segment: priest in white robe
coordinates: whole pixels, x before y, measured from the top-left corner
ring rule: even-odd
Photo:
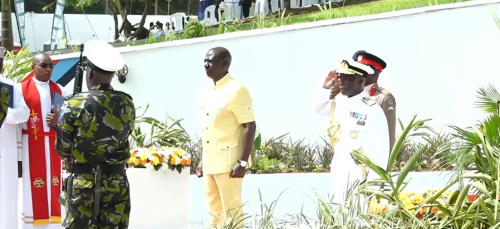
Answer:
[[[0,229],[7,228],[17,228],[19,220],[18,213],[18,162],[18,152],[21,148],[21,137],[17,138],[20,128],[19,124],[27,122],[29,118],[29,109],[25,102],[21,91],[20,84],[18,84],[11,79],[6,78],[0,75],[0,82],[6,84],[11,85],[13,89],[12,98],[12,107],[9,107],[6,118],[3,125],[0,130],[0,216]]]
[[[64,90],[62,86],[50,80],[54,65],[49,55],[41,53],[34,57],[32,67],[34,72],[34,76],[23,81],[21,88],[26,103],[30,111],[29,120],[23,124],[22,137],[22,174],[23,200],[21,214],[23,225],[22,229],[38,228],[43,229],[61,229],[61,206],[58,201],[62,185],[61,172],[62,174],[62,163],[61,159],[54,149],[56,134],[54,130],[57,123],[57,118],[55,113],[52,108],[52,99],[55,93],[65,97],[69,95]]]

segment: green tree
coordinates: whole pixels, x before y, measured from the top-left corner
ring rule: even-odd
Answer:
[[[1,14],[2,12],[1,21],[2,28],[1,31],[1,36],[3,40],[1,42],[3,47],[10,51],[13,50],[14,43],[13,36],[12,22],[11,15],[12,10],[11,7],[11,1],[9,0],[1,0],[2,5],[1,6]]]
[[[122,33],[126,38],[133,38],[148,31],[144,26],[150,7],[153,3],[152,0],[109,0],[108,11],[113,16],[114,24],[114,39],[117,40]],[[141,19],[138,25],[138,29],[133,34],[132,31],[133,25],[128,21],[127,17],[132,11],[132,5],[138,2],[144,3],[144,6]],[[105,0],[66,0],[66,4],[73,7],[82,9],[86,7],[92,6],[96,4],[102,4]],[[123,21],[120,25],[118,21],[118,16],[120,16]]]

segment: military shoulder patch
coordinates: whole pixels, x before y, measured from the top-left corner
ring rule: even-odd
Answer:
[[[366,104],[370,106],[374,105],[376,102],[372,99],[368,97],[363,97],[362,101]]]

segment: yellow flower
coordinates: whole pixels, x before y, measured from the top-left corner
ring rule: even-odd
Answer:
[[[417,194],[417,196],[416,194],[413,198],[413,202],[414,204],[418,204],[422,202],[423,202],[424,199],[422,195]]]
[[[136,158],[135,159],[134,164],[137,165],[139,165],[141,163],[140,159]]]
[[[183,150],[179,149],[174,149],[174,152],[180,157],[182,157],[185,153]]]
[[[147,160],[148,156],[146,154],[142,154],[140,157],[141,160]]]
[[[174,155],[174,157],[173,155],[169,162],[171,165],[175,165],[177,156]]]
[[[137,158],[131,157],[130,157],[128,161],[130,165],[131,164],[134,164],[136,159]]]
[[[157,157],[155,157],[152,162],[153,162],[154,165],[158,165],[160,162],[159,158]]]

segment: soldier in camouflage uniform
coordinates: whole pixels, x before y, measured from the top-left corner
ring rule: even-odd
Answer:
[[[10,99],[10,93],[7,87],[3,85],[0,85],[0,129],[6,117],[7,117],[8,107]]]
[[[127,229],[131,209],[129,183],[125,171],[125,162],[130,158],[130,147],[128,138],[134,128],[135,108],[131,96],[125,93],[113,90],[110,84],[115,72],[124,67],[124,61],[119,52],[106,42],[94,40],[85,44],[85,50],[84,54],[87,58],[86,80],[89,91],[76,94],[69,97],[61,107],[61,115],[59,116],[56,149],[61,156],[71,162],[69,170],[71,174],[65,181],[65,186],[61,200],[64,201],[67,214],[62,224],[63,227],[73,229]]]

